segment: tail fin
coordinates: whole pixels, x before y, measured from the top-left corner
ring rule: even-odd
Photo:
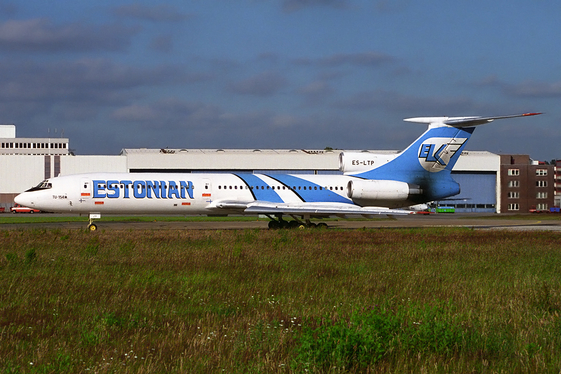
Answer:
[[[498,119],[532,116],[542,113],[528,113],[516,115],[487,117],[422,117],[405,119],[405,121],[412,122],[425,123],[429,125],[428,129],[407,148],[392,159],[381,165],[376,165],[371,169],[351,175],[361,178],[379,180],[396,180],[419,186],[423,189],[424,193],[434,200],[459,193],[459,185],[450,177],[450,173],[466,145],[476,126],[488,123]]]
[[[369,179],[387,179],[403,181],[409,183],[414,183],[414,179],[418,179],[415,175],[428,173],[436,173],[446,170],[451,170],[455,164],[472,133],[473,133],[474,127],[462,128],[456,128],[448,126],[435,126],[433,122],[428,129],[407,148],[386,163],[353,175],[354,176]]]
[[[524,114],[488,117],[479,117],[475,116],[467,117],[422,117],[405,119],[405,121],[412,122],[425,123],[429,124],[428,130],[409,147],[402,153],[405,154],[410,148],[412,153],[418,149],[418,160],[423,169],[430,172],[439,172],[443,170],[451,171],[460,156],[462,151],[476,126],[489,123],[497,119],[501,119],[532,116],[542,114],[540,113],[526,113]]]

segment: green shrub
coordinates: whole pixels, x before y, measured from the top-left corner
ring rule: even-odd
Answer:
[[[377,308],[367,312],[355,313],[350,319],[324,324],[317,328],[304,329],[297,352],[296,365],[323,370],[330,368],[343,368],[347,370],[365,368],[376,363],[391,354],[409,354],[427,352],[448,355],[453,354],[463,348],[470,339],[470,333],[461,327],[449,314],[448,308],[428,305],[420,307],[413,306],[395,311]],[[480,347],[467,347],[476,350]]]

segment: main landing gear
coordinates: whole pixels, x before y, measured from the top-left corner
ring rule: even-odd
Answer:
[[[265,215],[271,220],[268,224],[268,229],[298,229],[302,230],[308,228],[320,228],[324,229],[329,227],[327,224],[322,222],[317,224],[311,222],[309,217],[304,217],[304,221],[301,220],[294,216],[291,217],[295,220],[285,221],[279,213],[273,217],[270,215]]]

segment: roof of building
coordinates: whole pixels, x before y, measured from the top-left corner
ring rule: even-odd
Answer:
[[[396,153],[399,151],[391,150],[383,150],[379,151],[367,150],[353,150],[325,149],[321,150],[315,149],[178,149],[166,148],[162,149],[144,148],[126,148],[121,150],[121,155],[134,154],[189,154],[214,154],[218,153],[239,154],[253,154],[257,153],[268,154],[338,154],[343,151],[348,152],[388,153]]]

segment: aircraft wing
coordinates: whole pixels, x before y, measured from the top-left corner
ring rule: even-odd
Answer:
[[[336,203],[276,203],[260,201],[254,201],[246,203],[235,201],[223,201],[213,204],[215,208],[240,210],[244,213],[249,214],[272,214],[326,216],[335,216],[358,215],[368,217],[378,215],[407,215],[415,212],[398,209],[391,209],[383,207],[360,207],[352,204]]]

